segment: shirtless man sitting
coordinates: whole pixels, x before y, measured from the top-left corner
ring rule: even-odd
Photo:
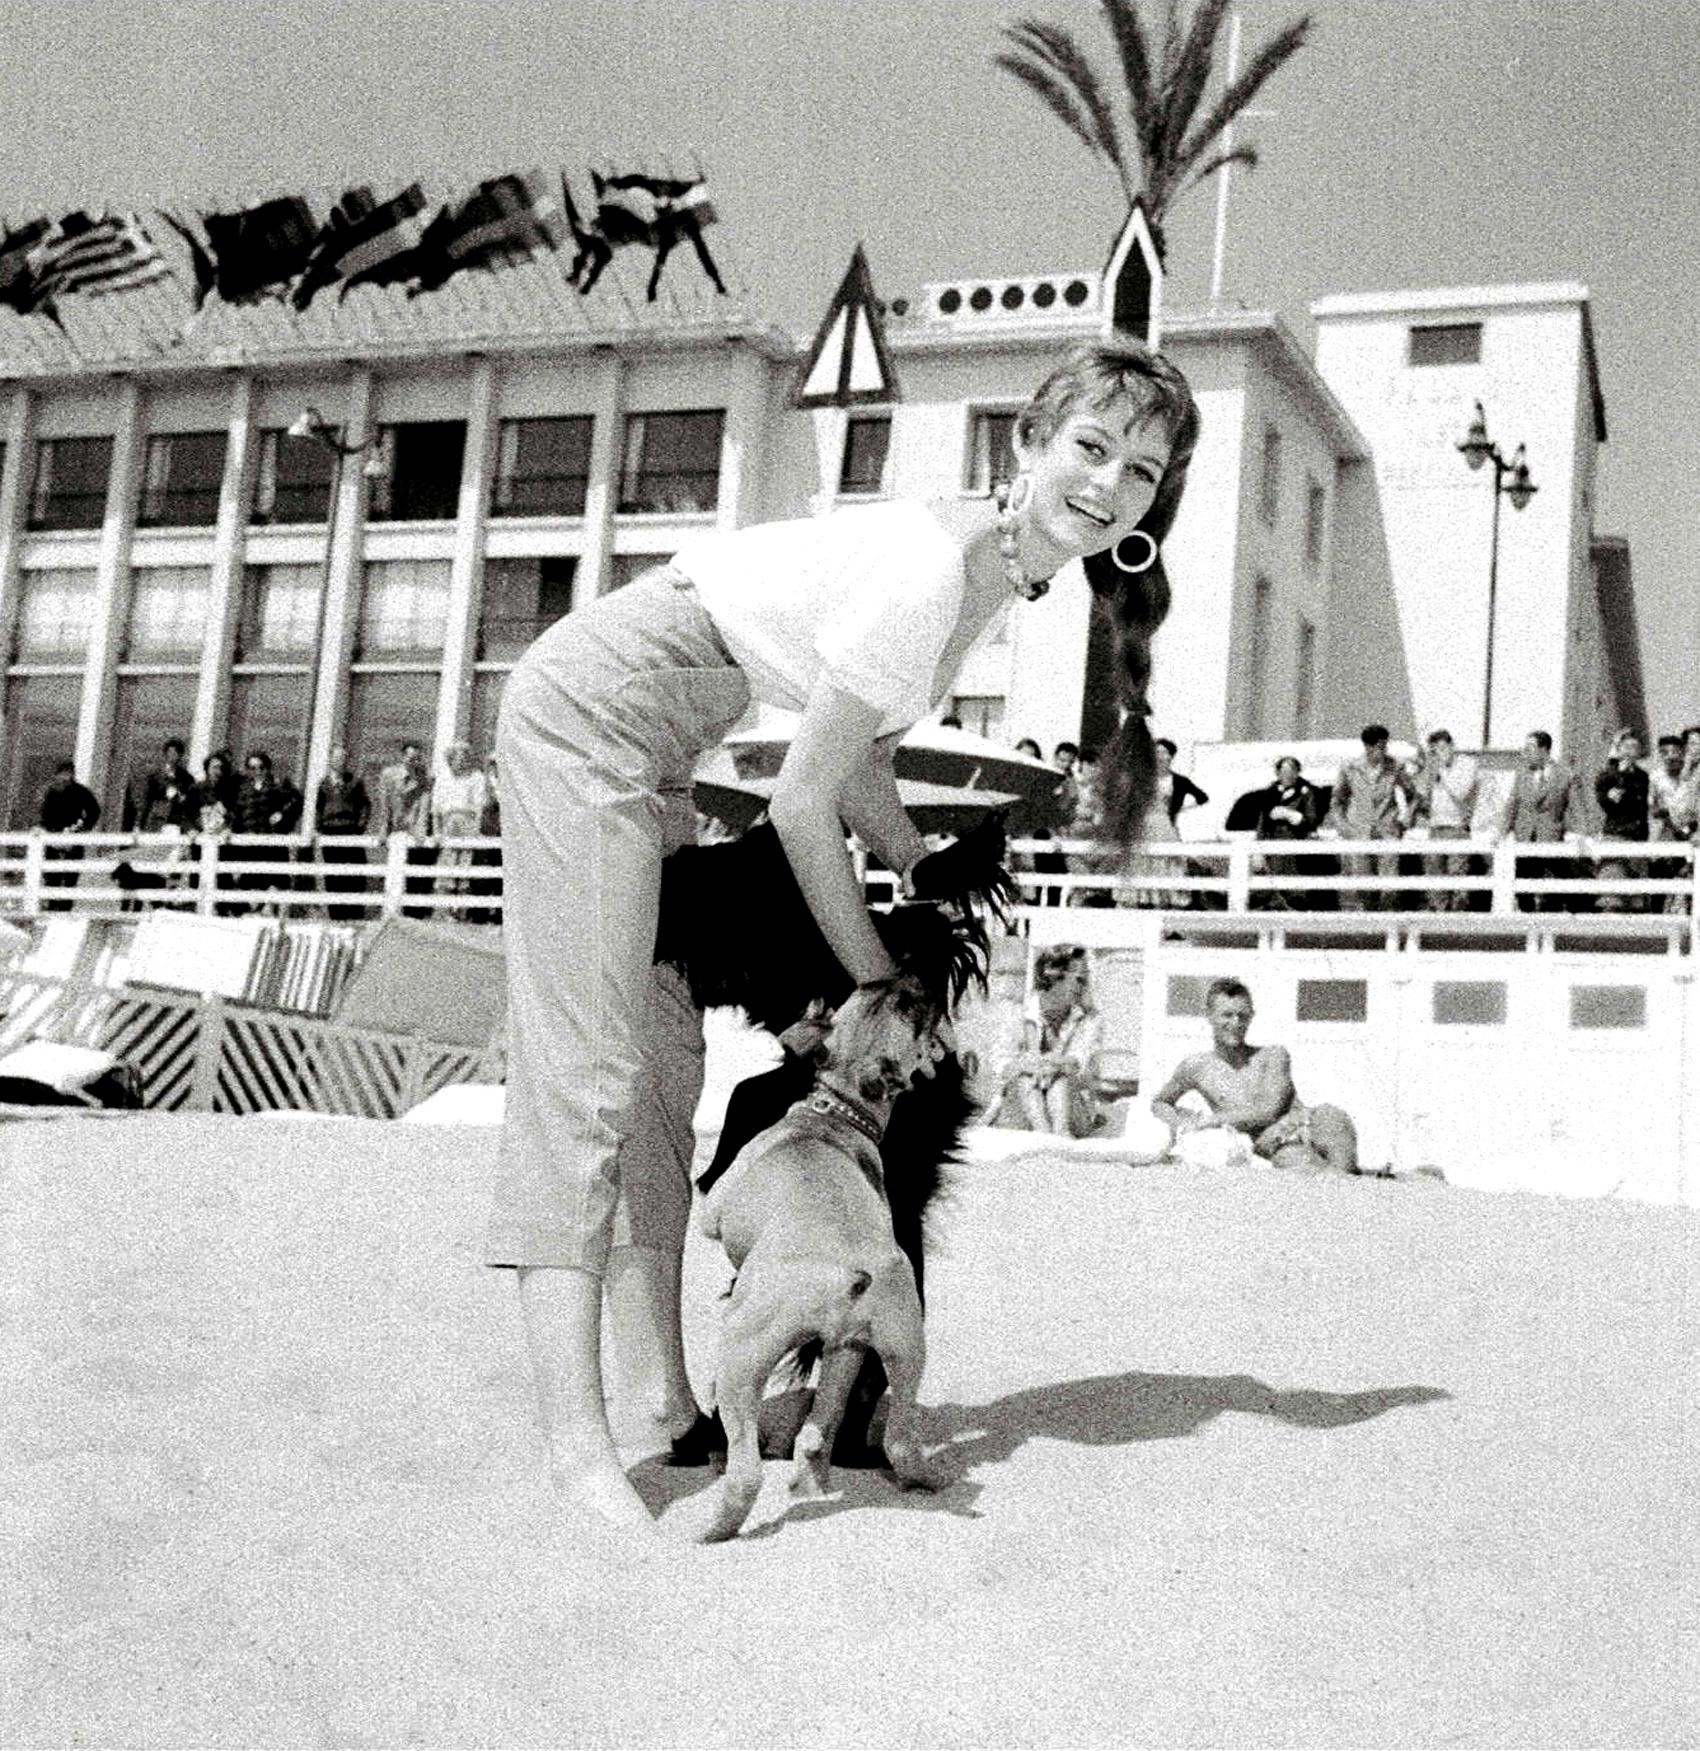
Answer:
[[[1238,980],[1223,978],[1213,981],[1206,993],[1206,1013],[1215,1048],[1185,1059],[1150,1103],[1155,1116],[1172,1127],[1174,1134],[1220,1126],[1250,1135],[1254,1150],[1277,1167],[1305,1173],[1358,1171],[1357,1135],[1351,1118],[1337,1106],[1303,1104],[1294,1088],[1288,1051],[1279,1045],[1251,1047],[1245,1038],[1255,1010],[1249,989]],[[1188,1091],[1200,1094],[1212,1109],[1208,1116],[1175,1105]]]

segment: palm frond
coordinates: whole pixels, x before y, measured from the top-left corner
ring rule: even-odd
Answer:
[[[994,63],[1028,86],[1066,127],[1095,155],[1101,152],[1099,139],[1071,90],[1065,87],[1048,71],[1016,57],[1000,54],[994,58]]]
[[[1240,164],[1249,169],[1255,169],[1259,161],[1258,151],[1254,145],[1246,144],[1219,153],[1194,171],[1184,186],[1189,189],[1206,180],[1212,175],[1234,164]]]
[[[1004,35],[1017,51],[1025,53],[1037,67],[1046,69],[1067,86],[1083,110],[1097,138],[1094,147],[1115,165],[1125,184],[1127,180],[1122,163],[1121,144],[1114,114],[1091,62],[1070,33],[1059,26],[1029,18],[1005,29]]]
[[[1181,25],[1180,0],[1166,0],[1163,49],[1159,83],[1161,88],[1167,88],[1172,82],[1174,73],[1179,57],[1184,35]]]
[[[1216,41],[1227,15],[1230,0],[1198,0],[1171,83],[1163,94],[1164,130],[1162,159],[1176,158],[1206,91],[1213,66]]]
[[[1149,169],[1150,159],[1147,147],[1149,132],[1158,113],[1160,87],[1153,68],[1149,42],[1136,0],[1100,0],[1118,55],[1141,159],[1141,181]]]
[[[1176,175],[1185,175],[1240,112],[1249,106],[1259,91],[1282,65],[1306,42],[1312,21],[1310,15],[1304,15],[1259,48],[1246,68],[1222,94],[1213,107],[1191,131],[1190,136],[1174,155]]]

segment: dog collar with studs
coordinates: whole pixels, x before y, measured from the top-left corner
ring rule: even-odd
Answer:
[[[835,1117],[846,1123],[878,1147],[883,1140],[883,1128],[877,1125],[871,1116],[818,1082],[802,1103],[810,1110],[824,1117]]]

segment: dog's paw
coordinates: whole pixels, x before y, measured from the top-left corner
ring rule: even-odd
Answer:
[[[827,1450],[822,1432],[817,1425],[809,1423],[798,1433],[793,1448],[794,1462],[789,1485],[790,1495],[800,1499],[818,1499],[826,1494],[830,1485],[831,1456]]]
[[[902,1442],[894,1443],[888,1434],[886,1446],[888,1459],[894,1478],[902,1489],[936,1492],[947,1488],[958,1480],[959,1472],[945,1449],[928,1455],[917,1445]]]

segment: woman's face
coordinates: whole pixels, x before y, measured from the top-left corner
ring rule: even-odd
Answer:
[[[1017,462],[1031,476],[1032,492],[1023,516],[1030,545],[1028,561],[1055,565],[1107,549],[1135,528],[1152,503],[1172,449],[1162,417],[1139,407],[1131,397],[1116,397],[1102,407],[1079,406],[1065,416],[1047,440],[1030,447],[1015,439]]]

